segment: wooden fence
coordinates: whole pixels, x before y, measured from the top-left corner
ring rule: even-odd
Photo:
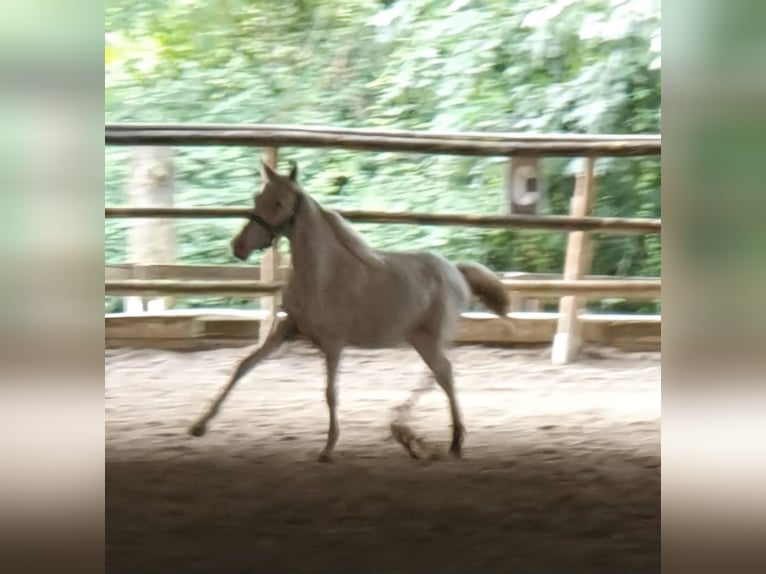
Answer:
[[[660,156],[660,136],[533,135],[493,133],[442,133],[393,130],[348,129],[305,126],[245,125],[106,124],[106,144],[124,146],[246,146],[264,148],[266,162],[276,167],[279,147],[326,147],[367,151],[514,157],[583,157],[585,167],[577,176],[569,216],[511,214],[490,216],[454,214],[373,212],[356,210],[338,211],[348,220],[354,222],[534,229],[568,233],[567,253],[562,276],[553,278],[534,276],[503,277],[503,283],[514,299],[559,299],[559,310],[552,352],[553,363],[567,363],[577,356],[583,341],[582,313],[585,301],[610,297],[652,300],[661,298],[661,281],[655,278],[596,278],[588,276],[591,256],[590,238],[594,234],[660,234],[660,219],[594,217],[590,215],[595,197],[594,163],[598,157]],[[105,295],[245,295],[262,297],[267,311],[267,320],[261,321],[260,332],[267,330],[278,315],[279,294],[290,266],[279,261],[279,253],[274,246],[264,255],[260,268],[224,273],[225,266],[106,266]],[[201,207],[195,208],[110,206],[105,208],[105,218],[173,219],[182,218],[247,218],[252,207]]]

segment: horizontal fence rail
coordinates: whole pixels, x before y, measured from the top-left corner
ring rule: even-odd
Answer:
[[[363,223],[387,223],[498,228],[536,229],[565,232],[576,231],[588,231],[605,234],[657,234],[661,232],[661,219],[651,219],[583,217],[548,215],[543,216],[521,215],[480,216],[476,215],[419,213],[407,212],[384,212],[353,210],[337,210],[337,213],[349,221]],[[209,218],[248,218],[253,208],[239,207],[106,207],[105,218],[186,218],[190,219]]]
[[[217,265],[181,264],[136,264],[124,263],[112,264],[106,263],[105,268],[105,280],[110,281],[137,279],[148,280],[152,279],[165,280],[260,280],[262,273],[260,266],[251,264],[232,265],[222,264]],[[279,267],[279,271],[284,274],[289,268],[285,265]]]
[[[258,296],[264,293],[275,293],[284,287],[284,282],[265,282],[257,280],[151,280],[129,279],[125,280],[105,280],[105,293],[109,295],[149,295],[153,296],[172,295],[249,295]],[[607,297],[639,298],[652,299],[659,298],[661,293],[661,280],[646,279],[642,280],[623,279],[607,280],[545,280],[523,279],[521,280],[502,280],[503,286],[508,291],[547,297],[559,297],[571,295],[579,295],[596,298]]]
[[[220,130],[233,131],[278,130],[288,132],[323,133],[327,134],[390,137],[478,141],[561,142],[642,142],[660,146],[661,136],[657,134],[575,134],[559,133],[531,134],[524,132],[482,132],[419,131],[385,128],[355,128],[292,124],[232,124],[210,123],[201,124],[147,123],[132,123],[105,123],[107,132],[131,131],[135,130],[148,131],[216,131]]]
[[[260,279],[261,269],[258,264],[235,262],[225,264],[213,264],[183,263],[161,264],[131,263],[105,263],[105,278],[117,280],[126,279],[185,279],[206,280],[213,279],[217,280],[229,279],[255,280]],[[496,273],[501,280],[515,281],[520,280],[561,280],[564,276],[560,273],[550,273],[507,271]],[[632,277],[608,275],[584,275],[580,280],[599,280],[608,281],[629,279],[644,282],[657,280],[658,278],[650,276],[642,276]],[[289,269],[289,254],[281,253],[280,269]]]
[[[228,146],[281,147],[290,146],[324,148],[337,148],[375,152],[407,152],[477,156],[511,156],[515,155],[579,157],[586,156],[659,156],[661,152],[661,141],[659,137],[634,138],[618,136],[527,136],[504,134],[491,135],[481,134],[424,134],[420,132],[373,131],[360,129],[350,130],[317,127],[309,129],[292,126],[261,125],[241,126],[204,126],[105,124],[105,144],[110,145],[137,146]]]
[[[270,282],[246,280],[209,281],[179,280],[149,280],[130,279],[126,280],[105,280],[105,294],[127,296],[132,295],[155,296],[184,294],[189,295],[253,295],[257,296],[279,292],[284,286],[284,282]]]
[[[526,279],[524,280],[506,280],[502,281],[506,290],[532,296],[549,297],[555,298],[573,295],[596,298],[605,298],[609,297],[639,299],[658,299],[661,295],[661,280],[614,279],[604,280],[542,280]]]

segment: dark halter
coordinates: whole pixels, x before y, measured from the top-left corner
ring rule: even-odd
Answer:
[[[276,236],[284,235],[286,231],[290,230],[294,224],[300,207],[301,200],[301,196],[297,195],[293,212],[285,221],[277,225],[273,225],[268,222],[258,215],[254,213],[249,216],[250,221],[259,225],[265,229],[270,234],[272,241]]]

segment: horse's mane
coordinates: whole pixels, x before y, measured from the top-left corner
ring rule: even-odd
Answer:
[[[381,257],[369,246],[361,235],[349,225],[345,221],[339,214],[331,210],[323,208],[319,203],[314,203],[321,217],[326,221],[336,237],[343,246],[357,258],[362,262],[374,265],[380,265],[383,261]]]

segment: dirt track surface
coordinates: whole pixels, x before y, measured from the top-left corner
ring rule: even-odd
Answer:
[[[551,366],[548,351],[458,347],[451,352],[460,402],[468,432],[462,460],[415,461],[390,439],[391,411],[421,382],[424,367],[413,350],[347,351],[341,363],[339,389],[341,434],[334,464],[316,462],[327,428],[322,359],[316,352],[296,342],[256,368],[231,395],[203,438],[189,437],[185,431],[225,381],[247,348],[186,353],[140,350],[105,351],[107,573],[258,573],[499,573],[660,572],[660,360],[658,354],[609,354],[564,367]],[[415,408],[414,430],[445,452],[450,438],[447,400],[439,388],[423,396]]]

